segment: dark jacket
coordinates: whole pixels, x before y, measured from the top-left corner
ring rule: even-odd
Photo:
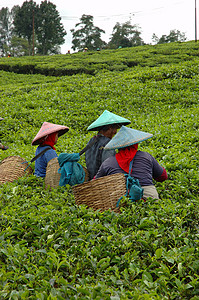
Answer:
[[[104,150],[105,145],[111,140],[103,135],[100,135],[100,137],[98,141],[89,149],[87,150],[85,154],[86,166],[88,170],[89,174],[89,178],[91,179],[95,176],[101,165],[103,161],[104,161],[109,157],[115,155],[115,150]],[[95,137],[93,137],[88,143],[88,144],[92,142]]]

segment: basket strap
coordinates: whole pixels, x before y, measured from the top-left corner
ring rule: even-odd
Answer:
[[[129,165],[129,176],[131,176],[132,169],[134,158],[133,158]]]
[[[93,146],[99,139],[99,138],[102,136],[98,135],[93,139],[93,141],[88,144],[87,145],[87,146],[82,149],[79,153],[80,156]]]
[[[50,149],[52,149],[50,146],[48,147],[43,150],[33,158],[31,159],[30,163],[34,162],[36,159],[37,159],[47,151]]]
[[[37,155],[29,161],[25,161],[21,163],[23,164],[25,163],[29,163],[28,166],[24,169],[24,173],[28,168],[29,166],[30,168],[31,163],[35,161],[37,159],[48,150],[51,149],[53,149],[49,146],[43,150]]]

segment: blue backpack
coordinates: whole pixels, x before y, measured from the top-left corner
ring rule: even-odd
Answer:
[[[130,162],[129,169],[129,173],[127,174],[125,174],[126,180],[126,193],[125,195],[127,198],[128,196],[132,203],[133,202],[134,202],[141,199],[143,196],[143,189],[140,184],[138,179],[136,179],[130,175],[132,170],[133,161],[134,159]],[[122,197],[118,200],[116,207],[119,207],[119,204]]]

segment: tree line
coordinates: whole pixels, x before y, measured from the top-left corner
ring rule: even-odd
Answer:
[[[34,54],[46,55],[48,54],[59,53],[59,47],[65,42],[64,37],[66,32],[61,22],[61,18],[55,6],[52,2],[42,1],[40,5],[38,5],[32,0],[23,2],[21,7],[17,5],[10,10],[7,7],[0,10],[0,47],[1,55],[5,56],[9,53],[13,56],[29,55]]]
[[[17,5],[10,10],[7,7],[0,10],[0,55],[3,56],[41,55],[60,54],[60,47],[65,41],[64,37],[67,33],[61,21],[60,15],[56,8],[56,5],[49,1],[42,1],[40,5],[36,4],[33,0],[29,0],[24,2],[21,7]],[[94,25],[93,16],[89,15],[83,14],[78,23],[76,24],[74,29],[70,29],[72,36],[72,49],[75,51],[82,51],[85,49],[93,50],[104,49],[114,49],[144,45],[145,43],[141,37],[141,31],[140,27],[136,25],[132,25],[130,21],[127,21],[122,24],[118,22],[114,26],[108,43],[102,40],[101,35],[106,32],[102,29]],[[154,32],[152,38],[153,43],[158,44],[186,40],[185,34],[177,30],[171,30],[169,35],[162,35],[159,39]]]

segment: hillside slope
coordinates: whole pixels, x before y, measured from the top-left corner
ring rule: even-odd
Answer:
[[[199,209],[198,142],[199,90],[198,43],[177,43],[168,45],[150,46],[95,53],[79,53],[66,56],[8,58],[0,58],[0,116],[4,117],[0,129],[0,139],[10,147],[7,151],[1,151],[0,161],[8,156],[17,155],[29,161],[34,156],[35,147],[31,146],[31,142],[44,121],[70,126],[69,132],[59,138],[56,148],[57,154],[79,152],[86,144],[93,134],[87,132],[87,127],[106,109],[131,120],[129,127],[153,133],[153,138],[140,144],[139,148],[152,154],[168,172],[168,180],[163,183],[154,182],[161,199],[156,201],[150,199],[145,203],[141,201],[123,208],[121,215],[107,210],[104,214],[82,206],[77,206],[70,186],[49,190],[44,190],[44,181],[34,176],[24,177],[14,182],[0,185],[0,299],[105,299],[109,300],[124,299],[152,299],[163,300],[198,299],[199,289],[199,248],[198,239]],[[82,155],[80,163],[85,166],[85,159]],[[73,69],[78,70],[76,75]]]

